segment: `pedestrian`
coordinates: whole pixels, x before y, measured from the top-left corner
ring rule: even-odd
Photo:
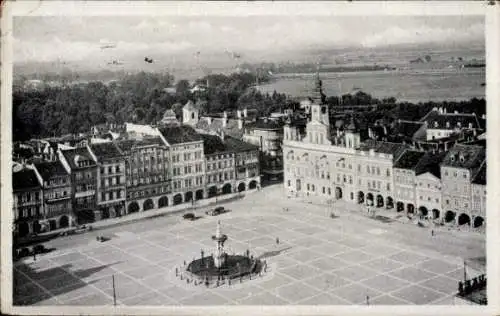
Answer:
[[[434,230],[431,230],[431,235],[434,236]]]
[[[33,260],[36,261],[36,252],[33,252]]]
[[[276,240],[276,244],[279,245],[279,238],[277,236]]]

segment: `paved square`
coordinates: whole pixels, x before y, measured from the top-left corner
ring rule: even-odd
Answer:
[[[368,304],[373,305],[444,304],[457,292],[457,281],[463,277],[463,269],[447,256],[430,255],[424,247],[407,246],[384,236],[390,233],[391,227],[370,228],[374,221],[367,221],[365,230],[349,226],[354,220],[340,216],[333,220],[325,217],[325,211],[303,211],[307,207],[312,209],[317,206],[290,207],[294,211],[284,212],[280,206],[264,204],[259,200],[245,199],[231,202],[231,212],[214,217],[205,216],[195,221],[183,221],[180,216],[175,215],[104,229],[101,233],[112,238],[104,243],[95,242],[95,237],[87,234],[72,237],[81,244],[74,248],[66,247],[38,257],[36,262],[29,258],[15,264],[14,304],[19,305],[113,305],[113,276],[119,305],[281,305],[285,304],[320,305]],[[182,270],[185,264],[198,257],[203,248],[207,255],[216,247],[211,239],[219,219],[228,240],[225,245],[230,253],[244,253],[248,248],[255,257],[261,256],[268,264],[268,271],[255,279],[212,288],[187,282],[175,276],[175,269]],[[277,201],[276,204],[293,202]]]

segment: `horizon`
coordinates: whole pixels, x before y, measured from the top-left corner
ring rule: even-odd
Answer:
[[[361,24],[358,17],[339,16],[334,18],[321,16],[304,18],[299,16],[205,17],[184,16],[180,17],[39,17],[14,17],[13,26],[14,65],[25,65],[44,64],[81,70],[111,69],[108,64],[115,60],[123,65],[124,70],[131,70],[138,67],[154,68],[155,64],[168,70],[179,69],[225,68],[244,63],[275,62],[311,62],[324,56],[342,56],[349,52],[379,52],[384,49],[391,50],[420,47],[424,49],[444,47],[465,48],[484,48],[484,16],[392,16],[388,17],[364,16]],[[144,66],[143,57],[151,57],[155,63]]]

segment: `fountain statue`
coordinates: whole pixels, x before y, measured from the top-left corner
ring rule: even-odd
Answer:
[[[201,258],[192,260],[187,266],[185,273],[192,279],[197,280],[196,284],[204,284],[208,286],[211,284],[215,285],[220,284],[225,280],[229,283],[231,279],[238,278],[253,274],[258,274],[262,266],[259,259],[254,259],[253,256],[237,255],[229,255],[224,248],[224,243],[228,240],[228,236],[222,233],[220,220],[218,221],[215,235],[212,236],[212,240],[216,242],[216,247],[211,256],[204,256],[205,251],[201,250]]]

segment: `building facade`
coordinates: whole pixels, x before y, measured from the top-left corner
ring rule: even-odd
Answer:
[[[115,143],[111,142],[105,142],[107,143],[91,144],[88,148],[93,158],[97,163],[97,207],[99,211],[99,219],[104,219],[118,217],[125,214],[126,186],[126,175],[125,156]]]
[[[72,191],[72,208],[78,224],[90,223],[100,218],[100,214],[96,207],[97,168],[97,164],[86,146],[67,150],[59,150],[59,158],[65,169],[71,174]]]
[[[202,138],[191,126],[173,126],[160,128],[159,131],[170,148],[172,189],[173,194],[172,201],[173,206],[183,203],[195,203],[195,201],[206,197],[205,186],[205,161]]]
[[[485,151],[483,147],[479,146],[472,146],[457,144],[448,151],[441,165],[441,173],[443,201],[443,210],[445,210],[444,221],[448,223],[452,222],[458,225],[470,224],[474,222],[472,214],[472,181],[479,171],[481,166],[485,159]]]
[[[484,161],[481,166],[477,174],[474,178],[472,182],[472,207],[471,211],[472,221],[472,227],[481,227],[486,219],[486,196],[487,192],[486,183],[486,174],[487,168],[486,161]]]
[[[53,161],[49,162],[43,162],[34,164],[33,169],[41,181],[43,190],[44,214],[44,221],[47,225],[41,225],[48,228],[48,230],[54,230],[69,227],[75,220],[72,210],[72,189],[70,173],[65,169],[60,161]]]
[[[40,180],[37,176],[35,171],[24,167],[23,169],[12,174],[13,194],[14,232],[14,239],[27,237],[33,234],[39,233],[43,230],[40,221],[44,218],[43,209],[43,199],[42,186]]]
[[[127,214],[141,211],[145,211],[157,208],[165,207],[171,204],[171,200],[169,196],[171,193],[170,150],[161,137],[157,136],[146,136],[140,139],[133,139],[123,140],[116,143],[118,147],[125,157],[125,173],[126,183],[125,190],[126,202],[125,209]]]

